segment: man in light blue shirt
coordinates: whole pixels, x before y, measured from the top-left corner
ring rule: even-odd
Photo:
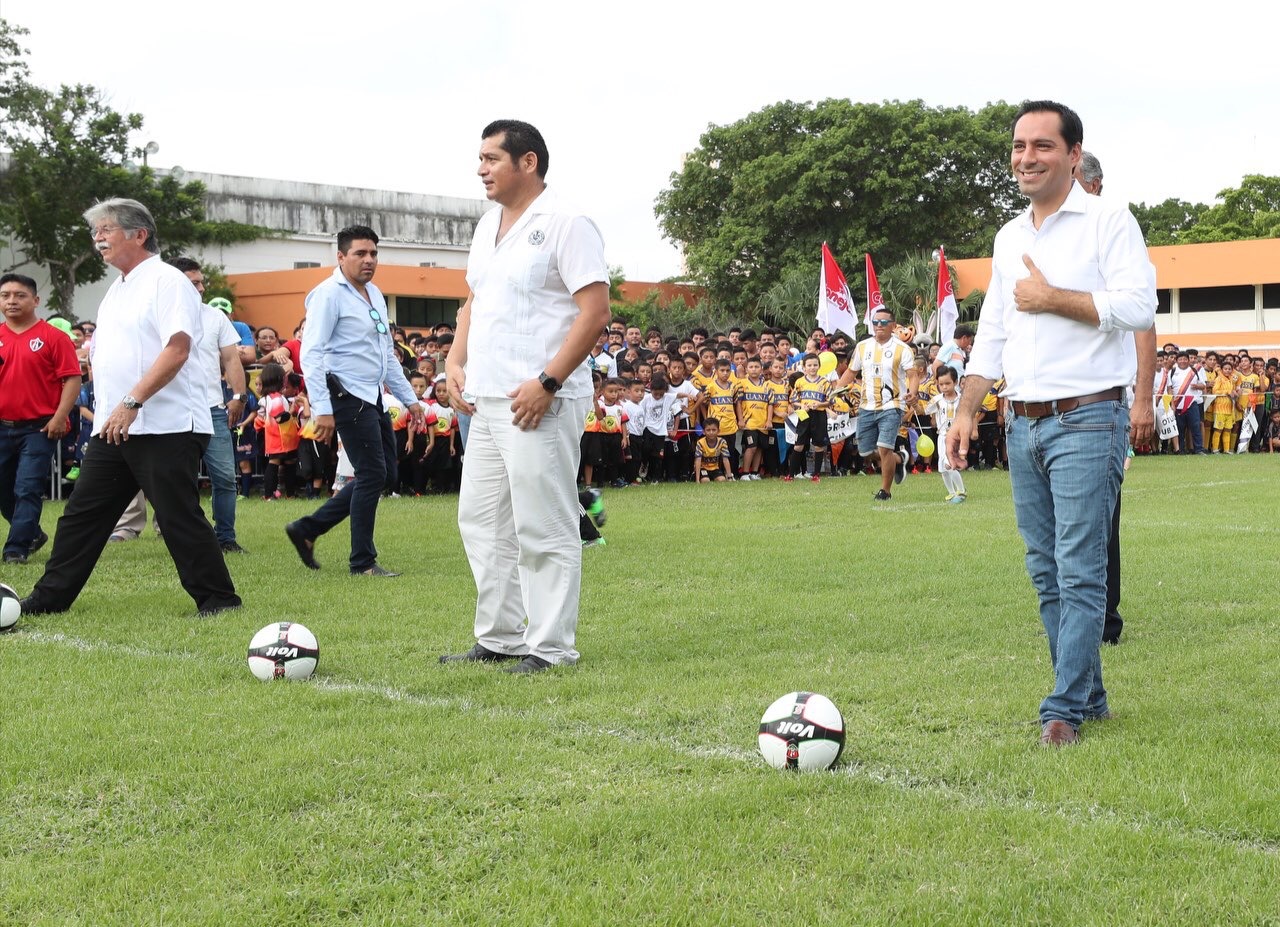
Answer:
[[[383,384],[404,404],[416,428],[425,428],[424,413],[395,354],[384,298],[371,281],[377,267],[378,235],[368,227],[353,225],[338,234],[338,266],[331,277],[316,287],[306,298],[306,320],[301,353],[302,368],[306,373],[316,441],[326,442],[336,431],[355,471],[355,477],[315,513],[287,525],[285,531],[306,567],[320,569],[314,557],[315,539],[350,517],[351,540],[350,571],[353,575],[397,576],[379,565],[373,539],[377,505],[388,476],[397,463],[392,426],[382,403]]]

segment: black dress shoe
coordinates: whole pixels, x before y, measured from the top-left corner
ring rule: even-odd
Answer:
[[[241,603],[238,601],[219,604],[213,604],[200,608],[198,612],[198,617],[203,618],[209,618],[223,613],[241,608]]]
[[[225,553],[246,553],[248,552],[235,541],[228,541],[220,544],[221,550]]]
[[[555,664],[531,654],[526,656],[518,663],[503,670],[505,672],[515,674],[534,674],[542,672],[552,667]]]
[[[306,536],[296,522],[287,523],[284,529],[287,536],[292,543],[304,565],[313,570],[319,570],[320,566],[314,558],[314,539]]]
[[[3,554],[3,562],[6,564],[26,564],[28,561],[28,557],[26,554],[15,552]]]
[[[520,660],[524,659],[523,655],[505,654],[493,651],[477,643],[468,651],[463,653],[442,655],[438,661],[443,664],[458,662],[503,662]]]
[[[66,610],[48,607],[39,602],[32,597],[28,597],[20,600],[21,615],[27,617],[45,614],[51,614],[60,613]]]
[[[48,534],[43,531],[41,531],[39,535],[32,543],[28,551],[28,555],[33,554],[43,547],[48,542],[49,538]]]
[[[351,570],[351,575],[385,577],[389,578],[401,576],[399,572],[390,571],[375,563],[369,568],[362,570]]]

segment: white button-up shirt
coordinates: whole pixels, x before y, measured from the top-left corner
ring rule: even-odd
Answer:
[[[99,434],[109,415],[152,366],[173,335],[181,333],[190,336],[190,356],[171,381],[146,400],[129,430],[129,435],[186,433],[212,434],[205,370],[200,361],[200,342],[203,331],[201,316],[203,309],[200,295],[184,273],[167,264],[156,254],[114,281],[99,307],[91,357],[95,392],[95,417],[92,434]]]
[[[982,306],[978,330],[967,373],[995,380],[1004,375],[1008,384],[1003,396],[1021,401],[1049,401],[1091,394],[1113,387],[1131,385],[1136,372],[1136,356],[1126,349],[1130,331],[1144,331],[1153,325],[1156,306],[1155,279],[1141,231],[1127,208],[1089,195],[1075,182],[1059,211],[1046,218],[1038,231],[1033,225],[1030,208],[1004,226],[995,238],[991,282]],[[1012,295],[1016,281],[1031,274],[1022,260],[1028,254],[1052,287],[1091,293],[1100,320],[1097,327],[1047,312],[1019,313]]]
[[[203,366],[209,408],[223,406],[221,352],[224,347],[240,344],[240,337],[232,325],[226,313],[205,303],[202,308],[203,334],[198,344],[200,360]]]
[[[559,203],[549,190],[544,190],[500,241],[496,241],[502,210],[500,206],[487,212],[477,224],[467,268],[467,280],[473,295],[467,344],[466,390],[476,396],[504,397],[522,383],[541,374],[563,344],[579,310],[572,295],[590,284],[609,281],[601,233],[591,219]],[[571,399],[593,395],[589,364],[585,360],[564,382],[560,395]]]

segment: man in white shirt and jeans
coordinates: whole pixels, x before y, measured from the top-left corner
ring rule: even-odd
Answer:
[[[1126,350],[1128,335],[1153,326],[1156,303],[1154,277],[1139,227],[1127,209],[1088,195],[1071,176],[1081,157],[1083,130],[1079,117],[1071,109],[1048,100],[1023,103],[1013,123],[1011,168],[1030,209],[1006,224],[995,237],[992,273],[954,427],[948,432],[947,451],[954,466],[964,469],[972,423],[982,397],[1002,374],[1007,380],[1006,434],[1016,519],[1027,550],[1027,568],[1037,592],[1055,673],[1055,689],[1040,705],[1041,743],[1050,747],[1076,743],[1081,722],[1110,716],[1099,656],[1106,605],[1107,540],[1128,444],[1129,415],[1124,391],[1137,372],[1134,354]]]
[[[443,656],[441,662],[516,662],[511,672],[534,673],[579,659],[575,645],[581,574],[581,549],[576,481],[581,433],[593,392],[587,356],[610,319],[607,270],[601,235],[592,220],[563,204],[545,184],[549,153],[539,131],[527,123],[502,119],[483,129],[478,172],[489,199],[500,205],[483,216],[476,228],[466,274],[471,292],[459,314],[454,345],[445,365],[452,406],[472,417],[459,498],[459,528],[477,586],[476,645],[465,653]]]
[[[160,259],[153,217],[142,203],[126,199],[111,199],[94,206],[84,213],[100,256],[120,272],[100,305],[92,356],[95,391],[95,419],[76,487],[59,522],[45,572],[21,607],[26,615],[66,611],[89,578],[118,518],[140,488],[151,502],[181,582],[203,617],[241,606],[215,534],[201,508],[197,480],[198,465],[213,432],[205,372],[196,356],[202,331],[200,295],[183,273]]]

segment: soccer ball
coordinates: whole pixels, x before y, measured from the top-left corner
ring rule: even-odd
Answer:
[[[250,669],[259,680],[268,681],[275,678],[306,679],[312,675],[318,662],[319,650],[316,638],[306,627],[299,623],[279,622],[266,626],[254,635],[249,645],[247,661]]]
[[[829,699],[819,693],[793,692],[778,699],[764,712],[759,729],[759,748],[766,761],[775,768],[807,771],[827,769],[837,761],[844,747],[845,727],[841,713]]]
[[[13,629],[16,624],[21,613],[20,599],[15,590],[5,584],[0,584],[0,632],[5,632]]]

